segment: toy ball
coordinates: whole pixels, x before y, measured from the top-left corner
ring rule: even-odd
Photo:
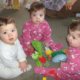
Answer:
[[[67,57],[65,54],[60,54],[56,55],[56,56],[52,58],[52,62],[57,63],[62,61],[66,61]]]

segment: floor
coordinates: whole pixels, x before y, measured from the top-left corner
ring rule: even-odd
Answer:
[[[72,19],[75,19],[73,18],[59,19],[55,19],[47,17],[46,18],[46,19],[49,23],[51,25],[52,31],[52,38],[53,38],[55,42],[59,42],[63,44],[65,49],[66,48],[67,48],[66,38],[67,32],[67,28],[69,24],[70,22],[71,24]],[[20,36],[22,31],[22,27],[23,25],[26,21],[27,20],[29,19],[29,15],[27,9],[23,8],[21,8],[21,9],[17,11],[15,10],[4,10],[0,12],[0,16],[10,16],[14,18],[16,22],[18,31],[19,32],[19,36]],[[21,75],[18,77],[14,79],[10,79],[13,80],[42,80],[41,78],[42,78],[41,76],[40,79],[39,78],[39,75],[37,76],[38,78],[35,79],[35,75],[33,71],[33,68],[31,71],[27,72],[22,75]],[[35,62],[29,57],[26,59],[30,62],[28,63],[31,63],[34,68]],[[58,66],[58,64],[53,64],[53,66]],[[54,80],[52,78],[48,78],[50,79],[46,79],[49,80]],[[4,80],[5,79],[0,79],[0,80]]]

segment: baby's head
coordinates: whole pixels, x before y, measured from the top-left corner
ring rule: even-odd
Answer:
[[[14,43],[18,36],[17,29],[16,28],[14,19],[13,19],[9,17],[0,17],[0,40],[1,40],[5,43],[10,44],[14,44]]]
[[[70,47],[80,48],[80,22],[78,21],[74,22],[72,22],[69,27],[68,30],[67,40],[69,44]]]
[[[43,3],[39,2],[35,2],[31,4],[33,5],[30,6],[30,11],[29,9],[30,16],[33,22],[33,23],[38,24],[43,22],[45,17],[46,10],[45,9],[45,5],[44,7]]]

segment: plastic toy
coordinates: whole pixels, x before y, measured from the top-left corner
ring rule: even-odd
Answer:
[[[55,52],[50,49],[51,48],[45,47],[45,53],[48,57],[49,60],[53,60],[51,61],[57,63],[62,61],[66,61],[67,57],[65,53],[67,51],[65,50],[55,51]]]
[[[42,74],[43,75],[43,79],[41,80],[47,80],[47,76],[53,77],[56,79],[54,80],[59,80],[57,76],[54,68],[45,68],[43,67],[46,62],[47,64],[46,58],[45,58],[43,53],[46,52],[45,53],[47,57],[48,55],[48,59],[52,59],[52,62],[56,62],[54,63],[58,62],[65,61],[67,58],[64,50],[56,51],[55,52],[51,50],[47,47],[45,47],[45,52],[44,50],[42,43],[39,41],[36,40],[32,41],[32,46],[34,47],[35,51],[36,52],[32,54],[32,58],[35,60],[36,64],[37,66],[39,66],[34,68],[34,72],[37,74]]]
[[[42,80],[46,80],[48,79],[44,76]]]
[[[34,51],[36,52],[32,54],[32,57],[35,61],[37,66],[42,66],[45,62],[46,64],[46,59],[43,55],[43,46],[41,42],[36,40],[34,40],[33,42],[32,40],[32,45],[36,51]]]
[[[44,80],[48,79],[45,77],[49,76],[55,78],[55,80],[58,80],[57,73],[56,75],[56,70],[53,68],[48,68],[40,67],[36,67],[35,66],[34,71],[36,74],[40,74],[43,75],[43,80]]]
[[[66,61],[67,57],[64,51],[62,50],[54,52],[50,55],[52,55],[52,62],[57,63],[57,62]]]
[[[48,57],[49,61],[51,58],[51,54],[54,52],[50,49],[48,48],[50,47],[45,47],[45,53]]]
[[[39,54],[40,53],[36,52],[32,54],[32,57],[35,61],[37,66],[42,66],[42,64],[39,60]]]
[[[46,59],[48,57],[47,61],[48,60],[52,60],[52,62],[57,63],[62,61],[66,61],[67,57],[65,53],[66,53],[66,50],[55,51],[55,52],[50,49],[47,47],[45,47],[45,50],[46,51],[44,51],[43,46],[41,42],[36,40],[34,40],[33,42],[32,40],[32,45],[36,51],[33,55],[32,53],[32,58],[36,61],[37,66],[42,66],[42,64],[46,63]],[[46,53],[46,58],[43,56],[43,54],[45,52],[45,55]],[[36,56],[38,58],[35,60]]]
[[[42,56],[44,51],[43,50],[43,45],[40,41],[36,40],[33,40],[32,43],[32,45],[34,48],[39,54],[39,56]]]

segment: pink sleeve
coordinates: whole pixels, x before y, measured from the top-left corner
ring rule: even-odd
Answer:
[[[47,43],[49,47],[54,51],[58,50],[62,48],[62,45],[60,43],[59,45],[55,43],[51,37],[51,33],[52,33],[51,29],[48,23],[45,24],[46,27],[44,28],[43,35],[43,41],[46,45]]]
[[[30,29],[29,26],[30,28],[29,23],[25,23],[27,24],[24,24],[22,35],[20,37],[20,41],[25,51],[27,51],[27,47],[30,45],[31,39],[30,33]]]

